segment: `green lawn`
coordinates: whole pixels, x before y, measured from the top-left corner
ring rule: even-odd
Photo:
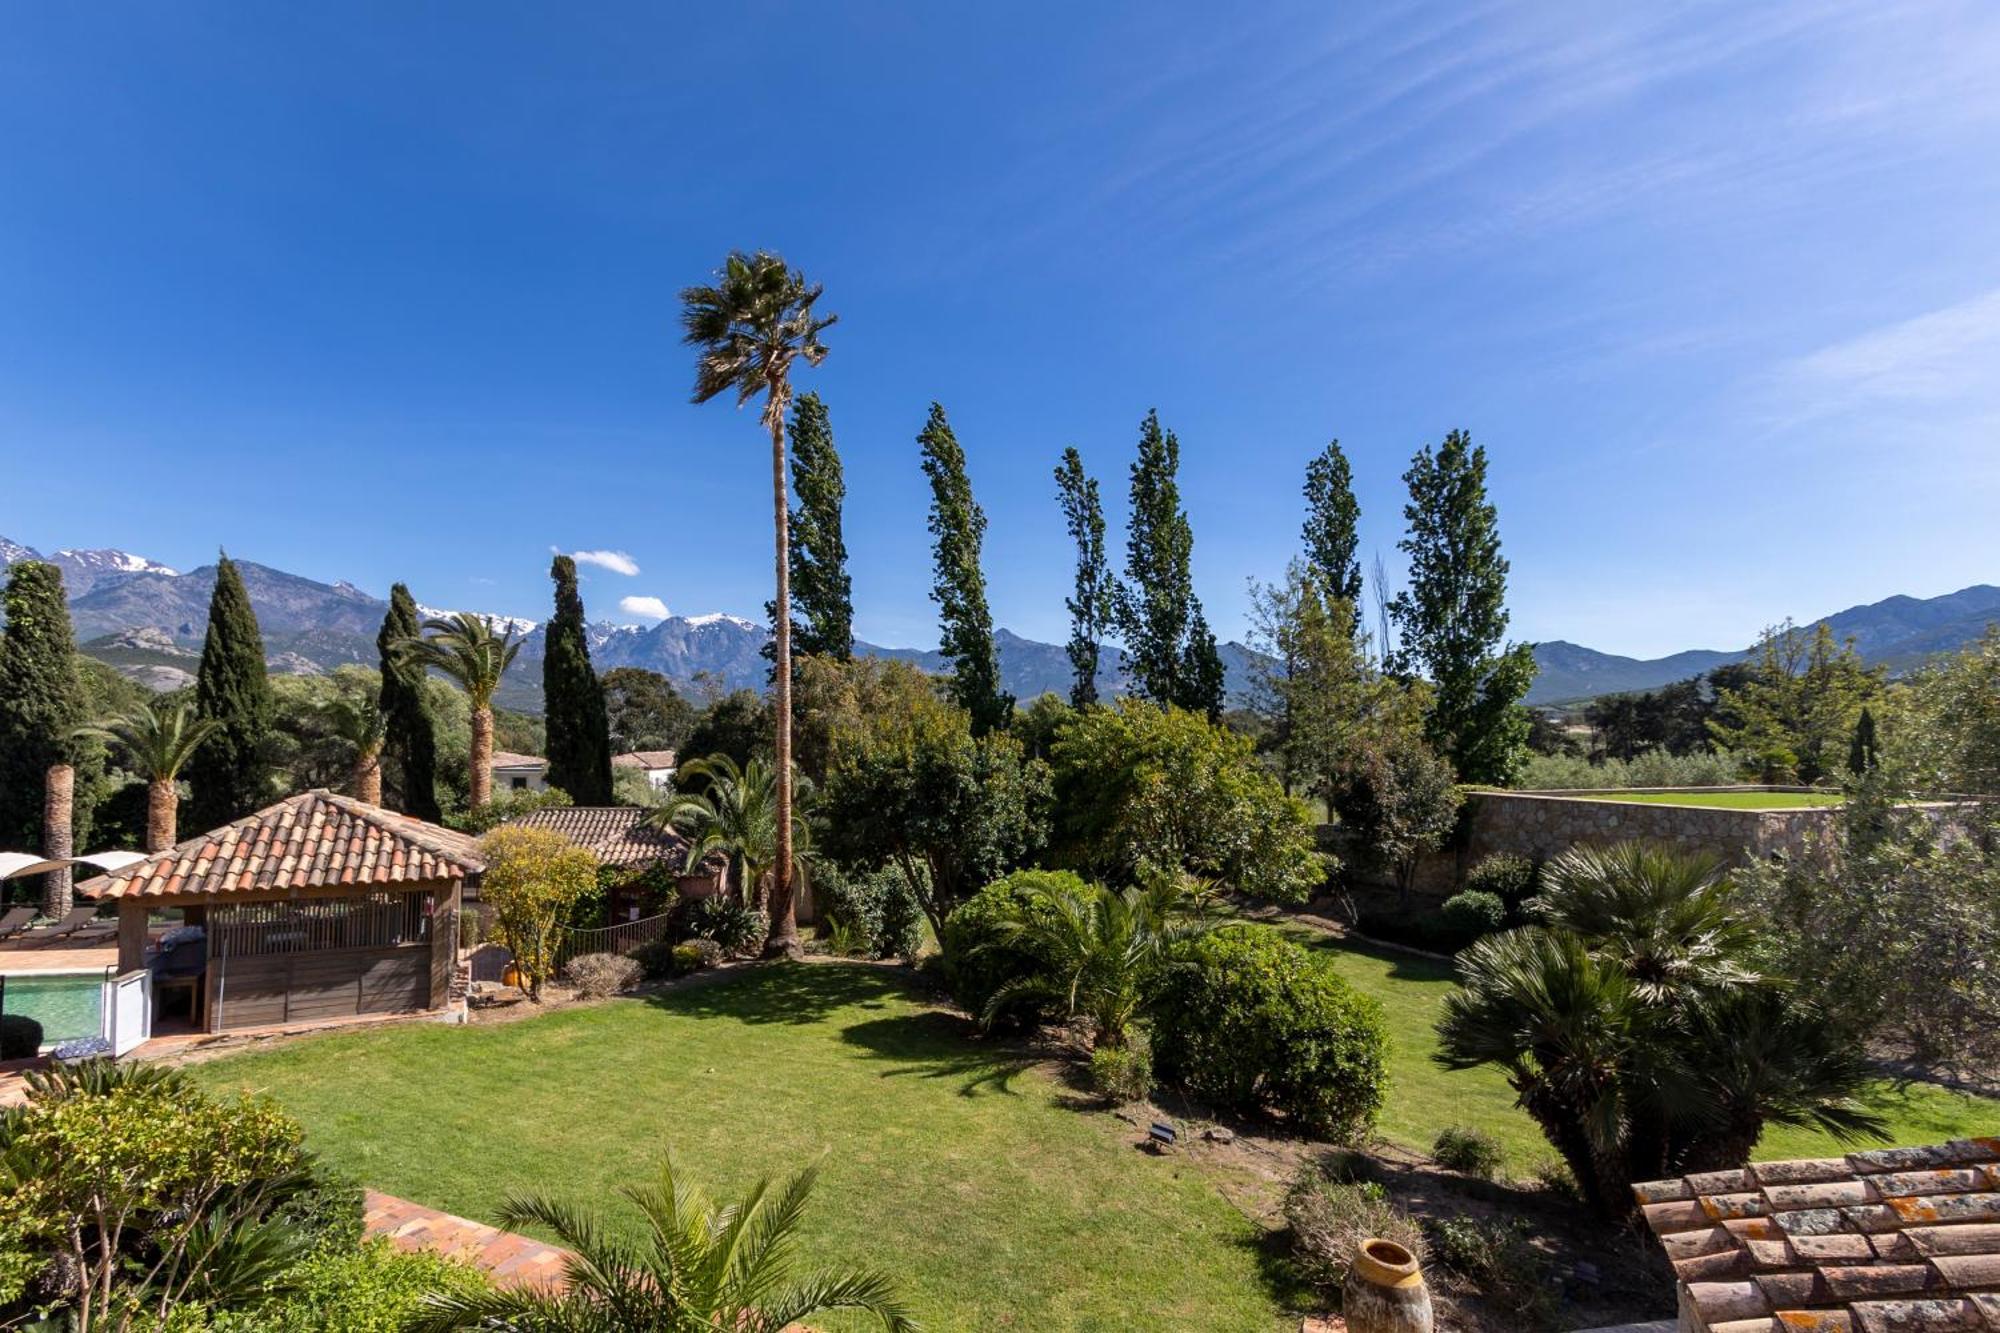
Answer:
[[[597,1200],[650,1170],[667,1147],[714,1191],[736,1191],[769,1165],[796,1164],[830,1148],[806,1233],[812,1257],[887,1266],[900,1275],[931,1329],[1272,1330],[1296,1326],[1260,1273],[1260,1232],[1187,1161],[1137,1151],[1135,1130],[1107,1115],[1077,1113],[1071,1089],[1017,1062],[1009,1048],[966,1040],[970,1025],[917,1002],[898,973],[858,965],[816,964],[764,968],[659,1001],[620,1000],[517,1022],[464,1028],[425,1024],[312,1038],[195,1067],[205,1084],[270,1092],[307,1124],[310,1143],[335,1165],[388,1192],[487,1221],[509,1187]]]
[[[1839,792],[1739,792],[1729,791],[1701,792],[1608,791],[1590,793],[1588,799],[1654,804],[1684,805],[1728,809],[1787,809],[1838,805],[1844,798]]]
[[[1514,1095],[1500,1072],[1491,1068],[1449,1072],[1431,1061],[1437,1044],[1433,1028],[1443,997],[1454,983],[1451,964],[1340,938],[1301,924],[1276,926],[1301,943],[1327,953],[1348,983],[1382,1001],[1392,1041],[1391,1090],[1380,1128],[1389,1139],[1426,1150],[1439,1130],[1453,1124],[1481,1127],[1499,1139],[1516,1174],[1554,1155],[1531,1120],[1513,1105]],[[1896,1146],[1927,1143],[2000,1129],[2000,1103],[1919,1083],[1898,1088],[1884,1082],[1873,1091],[1871,1106],[1888,1120],[1891,1140]],[[1767,1159],[1820,1156],[1845,1151],[1830,1135],[1777,1126],[1760,1143],[1756,1156]]]

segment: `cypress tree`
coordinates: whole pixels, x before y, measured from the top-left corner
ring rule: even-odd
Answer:
[[[237,565],[224,554],[219,558],[204,645],[196,680],[196,716],[216,722],[216,731],[198,748],[185,769],[191,788],[190,831],[206,831],[253,812],[270,800],[267,748],[273,709],[261,633]]]
[[[1115,612],[1116,582],[1108,567],[1104,545],[1105,527],[1098,482],[1086,474],[1078,450],[1069,446],[1054,474],[1067,529],[1078,550],[1074,592],[1065,602],[1073,624],[1066,652],[1075,672],[1071,696],[1071,705],[1081,708],[1096,702],[1101,642]]]
[[[1304,489],[1308,510],[1302,533],[1307,560],[1326,598],[1344,600],[1350,608],[1353,629],[1360,627],[1362,579],[1357,553],[1359,507],[1353,493],[1351,468],[1336,438],[1308,464]]]
[[[408,586],[398,582],[391,588],[390,605],[377,638],[381,676],[379,707],[385,730],[385,754],[389,759],[402,812],[435,823],[443,817],[436,793],[436,731],[424,689],[425,670],[397,648],[400,643],[420,636],[423,624]]]
[[[578,589],[575,561],[568,555],[556,554],[550,571],[555,587],[555,613],[547,625],[543,672],[549,784],[566,792],[577,805],[602,806],[612,804],[612,773],[608,713],[603,690],[589,657],[584,606]]]
[[[1001,689],[998,661],[980,558],[986,519],[973,496],[963,453],[939,404],[932,404],[927,425],[917,438],[921,448],[923,469],[932,486],[933,500],[928,527],[934,539],[935,577],[932,597],[940,605],[942,654],[954,665],[951,692],[957,703],[969,712],[975,735],[1004,727],[1011,717],[1014,700]]]
[[[1879,760],[1875,721],[1871,709],[1864,705],[1859,713],[1850,745],[1848,769],[1855,776],[1865,775],[1877,767]]]
[[[0,638],[0,848],[39,848],[47,855],[68,855],[74,839],[88,836],[88,811],[71,807],[70,828],[45,828],[49,797],[75,788],[73,773],[52,784],[51,772],[71,769],[84,755],[75,730],[86,722],[86,706],[60,569],[42,561],[24,561],[11,566],[4,596],[6,627]],[[44,911],[67,911],[70,874],[64,871],[44,877]]]
[[[1409,532],[1399,547],[1410,557],[1410,585],[1391,602],[1390,611],[1400,634],[1394,669],[1405,675],[1422,674],[1434,685],[1425,731],[1433,747],[1450,757],[1462,782],[1502,784],[1511,779],[1527,737],[1527,717],[1517,705],[1536,674],[1531,644],[1503,645],[1509,618],[1505,603],[1508,563],[1501,553],[1496,510],[1486,496],[1486,451],[1472,444],[1468,433],[1454,430],[1437,450],[1421,449],[1404,478],[1411,497],[1404,510]]]
[[[809,392],[796,399],[789,427],[792,487],[799,503],[790,510],[790,561],[794,652],[845,662],[852,659],[852,591],[841,523],[845,489],[842,464],[836,448],[825,404],[816,393]],[[776,603],[767,601],[767,618],[775,621]],[[764,656],[775,658],[775,646],[766,644]]]
[[[1180,501],[1177,478],[1179,455],[1178,437],[1161,427],[1156,411],[1150,411],[1142,424],[1137,460],[1132,464],[1127,554],[1127,584],[1120,592],[1118,616],[1136,690],[1150,700],[1218,716],[1222,707],[1221,666],[1199,602],[1191,586],[1192,530]]]

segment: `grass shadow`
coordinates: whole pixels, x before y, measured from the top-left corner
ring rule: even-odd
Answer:
[[[909,983],[890,969],[858,964],[771,962],[745,968],[733,975],[692,987],[664,991],[647,997],[647,1003],[676,1013],[699,1017],[730,1018],[748,1024],[780,1024],[807,1026],[826,1021],[835,1012],[850,1008],[884,1008],[890,998],[901,998],[910,992]]]
[[[1018,1047],[973,1042],[970,1022],[953,1014],[930,1011],[856,1023],[841,1030],[841,1042],[862,1049],[870,1059],[894,1065],[881,1074],[885,1078],[961,1079],[960,1095],[969,1097],[992,1091],[1019,1096],[1012,1085],[1014,1078],[1038,1062],[1033,1054]]]

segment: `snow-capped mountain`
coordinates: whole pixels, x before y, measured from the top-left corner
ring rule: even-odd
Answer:
[[[127,574],[152,573],[175,575],[179,571],[146,557],[115,549],[62,549],[48,555],[0,537],[0,564],[9,565],[25,560],[41,560],[55,565],[63,571],[65,588],[71,597],[82,595],[110,577]]]
[[[497,633],[510,633],[517,637],[524,637],[533,633],[538,627],[540,622],[527,618],[496,615],[482,612],[471,612],[486,621],[489,627]],[[459,610],[446,610],[418,604],[417,613],[422,620],[449,619],[466,612]]]

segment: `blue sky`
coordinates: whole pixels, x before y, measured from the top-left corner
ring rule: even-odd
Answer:
[[[1276,576],[1296,546],[1302,465],[1333,434],[1354,457],[1367,548],[1399,570],[1401,474],[1415,449],[1462,425],[1487,447],[1513,579],[1514,633],[1639,654],[1744,643],[1769,619],[2000,579],[2000,9],[1987,2],[1801,4],[732,6],[685,18],[656,5],[10,6],[0,13],[0,533],[39,547],[120,545],[184,567],[231,553],[379,592],[401,577],[428,603],[543,615],[550,547],[626,552],[637,574],[590,569],[594,615],[629,597],[756,615],[769,589],[768,469],[753,414],[686,402],[692,367],[677,341],[675,293],[735,246],[776,248],[827,287],[832,357],[800,381],[827,397],[850,480],[848,527],[860,634],[893,645],[936,641],[915,437],[932,398],[949,409],[991,523],[985,558],[998,622],[1059,640],[1071,560],[1049,479],[1060,448],[1076,443],[1122,519],[1125,469],[1148,406],[1180,434],[1199,589],[1224,637],[1242,633],[1246,578]]]

